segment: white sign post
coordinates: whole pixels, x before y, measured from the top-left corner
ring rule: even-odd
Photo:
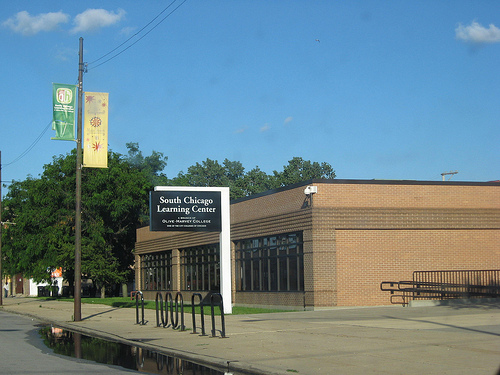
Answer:
[[[220,242],[220,276],[221,294],[223,299],[224,311],[225,314],[232,314],[232,295],[231,260],[230,222],[230,198],[229,187],[200,187],[158,186],[154,188],[155,191],[178,192],[219,192],[221,197],[221,219]]]

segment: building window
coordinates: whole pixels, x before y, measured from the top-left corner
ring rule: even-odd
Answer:
[[[172,280],[172,251],[167,251],[163,252],[141,255],[141,290],[171,290]]]
[[[244,291],[304,291],[304,274],[303,251],[302,232],[295,233],[283,234],[272,236],[248,239],[236,241],[236,250],[237,290]]]
[[[212,244],[182,249],[180,250],[181,256],[181,289],[193,291],[208,291],[219,292],[220,288],[220,269],[219,244]]]

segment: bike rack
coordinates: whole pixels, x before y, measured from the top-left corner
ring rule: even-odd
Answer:
[[[160,292],[158,292],[155,299],[156,307],[156,326],[159,327],[161,326],[166,327],[169,325],[169,309],[170,311],[170,319],[171,323],[170,326],[174,329],[180,328],[181,331],[185,331],[186,329],[184,322],[184,307],[182,294],[179,291],[176,295],[175,300],[175,319],[174,316],[174,300],[171,293],[167,292],[165,295],[165,311],[163,308],[163,298]],[[179,304],[180,305],[181,323],[179,327]],[[161,317],[161,324],[160,321],[160,315]]]
[[[214,304],[214,297],[218,296],[219,298],[219,306],[221,314],[221,325],[222,327],[221,332],[221,336],[222,338],[226,338],[225,333],[225,320],[224,316],[223,299],[221,294],[219,293],[212,293],[210,297],[211,308],[212,330],[212,337],[216,337],[215,323]]]
[[[165,324],[163,305],[163,298],[161,293],[159,292],[157,292],[155,300],[156,308],[156,326],[158,327],[162,326],[165,327],[166,323]],[[161,323],[160,325],[159,316],[158,301],[160,301],[160,309]]]
[[[165,306],[166,304],[165,312],[166,322],[165,326],[168,326],[169,317],[169,305],[170,307],[170,318],[171,324],[169,325],[173,326],[173,298],[171,293],[169,292],[168,291],[165,295]]]
[[[199,297],[200,302],[199,303],[200,308],[201,312],[201,322],[202,336],[206,336],[205,329],[204,317],[203,298],[201,294],[199,293],[193,293],[191,300],[192,310],[192,318],[193,330],[192,334],[197,334],[196,328],[195,309],[195,297]]]
[[[184,322],[184,308],[183,297],[181,293],[177,292],[175,298],[175,318],[174,315],[174,300],[171,293],[167,292],[164,300],[161,292],[157,292],[155,299],[156,309],[156,327],[165,327],[169,326],[169,314],[172,329],[180,329],[181,332],[186,330]],[[221,329],[219,330],[221,334],[220,338],[226,338],[225,327],[225,320],[223,302],[223,296],[219,293],[211,293],[210,298],[212,329],[212,337],[216,337],[215,316],[215,308],[216,304],[220,308],[221,316]],[[200,306],[201,322],[201,336],[206,336],[205,329],[204,311],[203,296],[199,293],[193,293],[191,298],[192,312],[192,319],[193,327],[192,334],[197,334],[195,307]],[[136,294],[136,318],[137,324],[145,325],[144,314],[144,300],[142,292],[138,291]],[[142,307],[142,324],[139,320],[139,296],[141,297]],[[199,304],[195,305],[195,298],[199,298]],[[179,325],[179,305],[181,317]]]
[[[179,318],[178,314],[179,300],[180,298],[180,306],[181,320],[180,331],[185,331],[186,329],[184,322],[184,312],[183,297],[181,293],[177,292],[175,299],[175,324],[173,318],[172,319],[172,328],[176,329],[177,327],[178,329],[178,323]],[[173,315],[173,311],[172,309],[172,313]]]
[[[136,301],[136,324],[146,325],[144,324],[146,324],[144,317],[144,299],[143,294],[141,291],[137,291],[135,295]],[[142,320],[140,323],[139,318],[139,295],[141,299],[142,311]]]

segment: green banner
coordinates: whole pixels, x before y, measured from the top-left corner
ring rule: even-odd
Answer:
[[[76,92],[76,85],[58,84],[53,82],[53,114],[52,129],[56,131],[55,137],[50,138],[56,140],[64,140],[75,141],[75,114]]]

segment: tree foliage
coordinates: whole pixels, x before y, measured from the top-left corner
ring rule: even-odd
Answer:
[[[130,265],[133,264],[133,251],[135,243],[135,233],[138,226],[144,225],[145,218],[144,214],[148,208],[148,195],[152,187],[152,178],[157,177],[146,163],[146,167],[140,168],[129,162],[117,153],[109,153],[108,169],[85,169],[82,178],[82,271],[92,276],[91,278],[101,286],[107,286],[114,283],[127,281],[131,275]]]
[[[142,153],[139,149],[139,143],[130,142],[126,144],[128,151],[128,155],[125,159],[131,166],[138,169],[146,175],[150,180],[151,184],[155,186],[166,185],[168,182],[167,176],[162,172],[166,167],[168,158],[164,157],[162,153],[153,150],[151,156],[143,157]]]
[[[187,173],[180,172],[177,177],[169,181],[169,185],[186,186],[226,186],[230,187],[231,200],[255,194],[269,190],[313,179],[330,179],[335,178],[335,173],[331,165],[325,162],[321,163],[305,160],[300,157],[295,157],[284,166],[282,172],[274,171],[272,175],[268,175],[259,168],[258,166],[246,173],[242,164],[237,161],[231,161],[226,158],[222,164],[215,160],[207,159],[188,168]]]
[[[244,184],[244,168],[241,162],[225,160],[222,165],[218,162],[207,158],[206,160],[189,167],[186,174],[180,172],[176,178],[171,181],[171,185],[208,187],[230,187],[231,198],[234,199],[246,195]]]
[[[300,157],[294,157],[284,168],[282,172],[273,171],[274,175],[278,183],[281,187],[304,181],[311,179],[317,179],[321,178],[330,179],[335,178],[335,173],[331,165],[325,162],[321,163],[308,161],[304,160]]]
[[[137,144],[128,144],[129,156],[124,156],[110,151],[108,158],[108,169],[96,169],[84,168],[82,172],[82,272],[103,287],[116,283],[126,281],[132,277],[133,251],[135,240],[135,232],[138,227],[146,224],[148,207],[148,195],[155,182],[167,179],[161,172],[166,164],[166,160],[161,153],[155,152],[149,157],[142,157]],[[69,155],[54,157],[52,163],[44,166],[43,174],[37,179],[30,177],[24,181],[15,182],[11,185],[3,203],[5,220],[15,222],[15,226],[7,228],[3,237],[4,267],[9,274],[24,273],[37,281],[48,280],[52,269],[63,267],[65,279],[73,281],[75,238],[75,211],[76,152],[72,151]]]
[[[15,182],[9,187],[9,191],[2,205],[4,210],[2,217],[7,221],[16,223],[4,229],[2,248],[6,270],[11,274],[22,272],[31,276],[38,281],[50,278],[50,270],[58,267],[59,256],[70,249],[69,241],[74,240],[74,182],[71,184],[71,177],[74,173],[67,165],[62,158],[54,158],[54,163],[44,167],[44,172],[39,180],[29,177],[24,181]]]

